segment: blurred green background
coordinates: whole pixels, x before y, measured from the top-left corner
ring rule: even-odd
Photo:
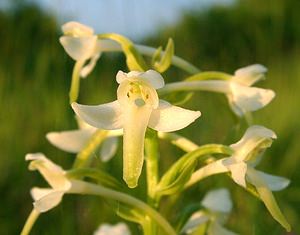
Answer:
[[[275,193],[276,199],[293,228],[292,234],[300,234],[300,144],[300,13],[300,0],[241,0],[230,6],[219,6],[182,12],[182,16],[176,25],[158,28],[156,33],[138,41],[154,47],[165,44],[169,36],[175,40],[176,54],[190,61],[203,70],[219,70],[231,73],[238,68],[255,63],[261,63],[268,67],[267,81],[260,82],[259,86],[273,89],[276,93],[276,98],[270,105],[254,114],[254,123],[264,125],[277,133],[278,138],[267,152],[259,168],[266,172],[291,178],[291,185],[284,191]],[[28,171],[24,157],[27,152],[42,152],[66,169],[71,166],[74,156],[56,149],[47,142],[45,136],[46,132],[74,129],[76,124],[72,111],[68,104],[68,94],[73,62],[66,54],[58,41],[60,34],[60,26],[55,17],[34,5],[19,4],[8,10],[0,12],[0,103],[1,107],[0,122],[0,191],[1,195],[0,222],[0,234],[18,234],[32,208],[32,200],[29,193],[30,187],[47,185],[38,173]],[[218,175],[205,180],[200,184],[187,191],[187,196],[182,197],[177,206],[170,209],[167,199],[163,201],[162,212],[172,221],[177,212],[189,203],[200,201],[206,190],[224,186],[230,189],[234,202],[234,210],[229,220],[228,227],[242,235],[288,234],[270,216],[262,203],[236,185],[226,175]],[[93,197],[65,196],[62,204],[39,218],[31,234],[91,234],[101,222],[114,222],[118,220],[103,199]],[[194,96],[194,100],[185,105],[188,107],[201,110],[202,116],[196,123],[180,132],[200,144],[215,142],[229,144],[239,139],[245,129],[245,125],[237,120],[229,110],[226,99],[221,95],[202,92]],[[96,104],[114,100],[116,87],[115,74],[119,69],[126,70],[123,54],[115,54],[102,56],[96,68],[87,80],[82,80],[79,102],[87,104]],[[182,152],[162,141],[161,171],[165,171],[169,165],[181,156]],[[120,149],[118,156],[108,163],[102,165],[99,159],[95,158],[96,164],[108,170],[121,179]],[[165,76],[166,82],[180,80],[185,74],[173,67]],[[144,189],[134,191],[138,197],[142,197]],[[138,230],[130,223],[132,231],[138,234]]]

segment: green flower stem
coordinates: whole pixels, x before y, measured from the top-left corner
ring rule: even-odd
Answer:
[[[173,65],[185,71],[190,74],[195,74],[200,72],[200,69],[183,59],[179,57],[174,55],[172,58],[172,65]],[[152,57],[156,51],[156,49],[148,46],[140,45],[135,45],[141,54],[146,55]],[[166,52],[162,51],[162,55],[164,55],[164,53]]]
[[[161,139],[169,141],[174,145],[178,147],[184,151],[186,152],[190,152],[195,150],[200,147],[199,146],[193,142],[186,138],[178,134],[172,133],[162,132],[158,132],[158,137]]]
[[[156,132],[152,130],[148,129],[146,135],[145,141],[146,163],[146,170],[147,186],[148,204],[156,208],[158,207],[158,203],[156,200],[156,187],[159,179],[158,178],[158,157],[159,159],[158,143],[157,132]],[[143,232],[146,234],[149,235],[156,235],[157,233],[157,227],[155,223],[150,219],[152,218],[146,218],[146,221],[145,221],[147,229]]]
[[[80,73],[81,69],[83,66],[85,62],[84,60],[79,60],[81,61],[76,61],[76,62],[73,69],[72,77],[71,86],[69,94],[70,103],[76,102],[79,94],[80,80]]]
[[[170,83],[166,84],[163,88],[157,90],[157,91],[159,95],[163,95],[175,92],[182,91],[209,91],[214,92],[225,93],[225,94],[230,92],[230,84],[228,81],[214,80],[211,80],[207,81],[192,81],[178,82]]]
[[[176,233],[169,223],[155,210],[145,203],[127,194],[123,193],[107,188],[103,187],[103,186],[81,181],[77,181],[76,184],[77,186],[71,191],[68,193],[87,194],[101,196],[108,199],[112,199],[135,207],[141,210],[151,217],[168,235],[176,235]]]
[[[22,235],[28,235],[30,232],[35,222],[39,216],[41,214],[35,209],[33,209],[26,221],[26,222],[23,228],[21,233],[19,234]]]
[[[78,154],[74,163],[73,168],[83,168],[88,166],[89,165],[92,158],[93,154],[97,148],[103,141],[107,136],[108,135],[108,131],[104,130],[99,130],[95,132],[91,138],[88,143]]]

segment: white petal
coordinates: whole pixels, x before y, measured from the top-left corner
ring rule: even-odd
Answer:
[[[260,178],[261,177],[267,185],[270,190],[274,191],[278,191],[282,190],[287,187],[290,183],[290,180],[286,178],[278,176],[267,174],[263,172],[259,171],[256,171]]]
[[[263,202],[274,219],[278,221],[287,231],[288,231],[292,230],[289,224],[279,208],[275,199],[272,193],[268,187],[266,182],[260,176],[255,169],[251,168],[249,168],[247,172],[247,175],[249,182],[255,186],[260,197]]]
[[[254,126],[249,127],[246,131],[242,138],[236,143],[229,146],[234,149],[235,153],[233,157],[238,161],[250,160],[251,159],[247,159],[248,155],[257,148],[264,142],[269,140],[276,139],[276,134],[271,130],[262,126],[256,125],[252,125]],[[265,145],[267,146],[261,146],[262,150],[269,146]]]
[[[217,222],[216,221],[211,223],[208,229],[208,233],[206,234],[211,235],[237,235],[237,234],[233,232],[228,230],[222,226]]]
[[[57,147],[58,148],[67,152],[74,153],[78,153],[87,143],[95,131],[96,129],[89,128],[89,129],[76,130],[59,132],[51,132],[46,135],[46,137],[50,143]]]
[[[77,61],[80,60],[86,60],[90,58],[95,54],[99,53],[100,52],[96,51],[97,36],[96,36],[78,37],[80,38],[69,36],[61,36],[59,40],[63,47],[70,57]]]
[[[262,65],[258,64],[254,64],[243,68],[241,68],[235,71],[235,75],[233,76],[232,81],[233,81],[246,86],[250,86],[257,82],[258,81],[264,79],[265,76],[263,75],[267,72],[267,68]]]
[[[101,160],[104,162],[106,162],[110,160],[116,153],[118,145],[118,138],[116,137],[112,137],[105,139],[101,145],[100,156]]]
[[[29,166],[30,171],[31,170],[37,170],[42,174],[46,181],[50,184],[52,188],[56,189],[60,189],[67,190],[71,187],[71,183],[70,182],[65,176],[65,171],[59,166],[55,164],[44,156],[44,155],[40,153],[35,153],[37,154],[27,154],[25,157],[26,160],[30,160],[32,161]]]
[[[231,102],[244,112],[248,112],[255,111],[262,108],[271,102],[275,95],[274,91],[267,89],[258,88],[254,87],[249,87],[241,85],[235,82],[231,82],[230,86],[231,88],[231,94],[227,94]]]
[[[244,162],[243,161],[235,163],[236,162],[230,161],[235,159],[232,157],[229,158],[223,161],[224,166],[225,166],[230,170],[232,179],[238,184],[241,186],[246,188],[246,183],[245,178],[247,170],[247,164]]]
[[[193,111],[186,109],[181,108],[177,106],[174,106],[167,102],[163,100],[159,100],[159,106],[158,108],[153,110],[150,119],[149,123],[149,127],[158,131],[167,132],[169,132],[179,130],[184,128],[193,122],[201,115],[200,111]]]
[[[62,26],[62,30],[64,34],[80,37],[81,36],[90,36],[94,34],[94,30],[90,27],[74,21],[69,21],[71,22],[68,22],[63,25]]]
[[[76,103],[72,103],[72,107],[75,112],[79,117],[92,126],[102,129],[111,130],[119,129],[122,128],[123,122],[121,109],[118,101],[108,103],[94,106],[82,105]]]
[[[192,215],[183,227],[181,231],[181,233],[187,233],[187,234],[191,233],[201,225],[205,223],[209,220],[209,217],[207,215],[200,211],[193,213]]]
[[[49,188],[45,188],[33,187],[30,192],[33,199],[36,201],[47,195],[51,193],[56,190]]]
[[[139,77],[146,81],[150,84],[156,89],[162,88],[164,85],[164,80],[160,73],[157,72],[153,70],[149,70],[145,72],[140,74]]]
[[[151,108],[145,105],[141,107],[138,107],[134,105],[128,105],[123,108],[124,119],[123,130],[124,131],[123,138],[123,178],[129,187],[133,188],[137,186],[138,180],[141,173],[144,160],[144,142],[146,129],[147,127],[152,110]]]
[[[100,57],[101,53],[96,53],[91,59],[88,64],[83,67],[80,72],[80,76],[83,78],[86,78],[92,71],[96,65],[97,62]]]
[[[125,223],[119,223],[115,225],[104,224],[100,225],[98,229],[95,231],[93,235],[129,235],[131,234],[130,231]]]
[[[232,203],[230,197],[229,191],[227,189],[223,188],[215,190],[213,190],[209,191],[205,196],[201,203],[203,206],[212,211],[228,213],[231,211],[232,207]]]
[[[53,208],[58,205],[61,201],[64,194],[64,191],[57,191],[53,190],[52,192],[46,195],[33,203],[36,210],[37,210],[40,212],[45,212]]]
[[[127,73],[124,72],[120,70],[120,72],[119,70],[116,76],[116,80],[118,84],[120,84],[124,81],[127,80]]]

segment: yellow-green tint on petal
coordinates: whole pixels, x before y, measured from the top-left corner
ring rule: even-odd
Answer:
[[[274,219],[278,221],[288,232],[291,231],[291,227],[282,213],[271,191],[268,187],[266,182],[260,176],[255,169],[251,168],[249,168],[247,172],[247,175],[249,182],[255,186],[258,193],[261,199]]]
[[[139,177],[141,173],[144,160],[144,142],[146,129],[147,127],[152,110],[152,108],[145,105],[140,107],[133,104],[130,104],[123,107],[123,123],[124,121],[123,128],[124,133],[123,138],[123,178],[130,188],[133,188],[137,186]]]

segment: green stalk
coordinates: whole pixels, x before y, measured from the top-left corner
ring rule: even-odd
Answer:
[[[103,187],[103,186],[81,181],[76,181],[76,187],[71,191],[67,193],[71,193],[86,194],[101,196],[108,199],[112,199],[121,202],[135,207],[141,210],[150,217],[169,235],[176,235],[176,233],[169,223],[155,210],[145,203],[127,194],[123,193],[107,188]]]
[[[80,81],[80,73],[81,69],[83,66],[85,62],[84,60],[79,60],[81,61],[76,61],[73,69],[71,85],[69,95],[70,103],[76,102],[78,98],[79,93]]]
[[[21,235],[28,235],[30,232],[35,222],[39,216],[41,214],[35,209],[33,209],[26,221],[24,226],[20,234]]]
[[[199,148],[199,146],[195,143],[188,139],[178,134],[165,132],[158,132],[158,137],[165,140],[169,141],[174,145],[186,152],[190,152],[195,150]]]

